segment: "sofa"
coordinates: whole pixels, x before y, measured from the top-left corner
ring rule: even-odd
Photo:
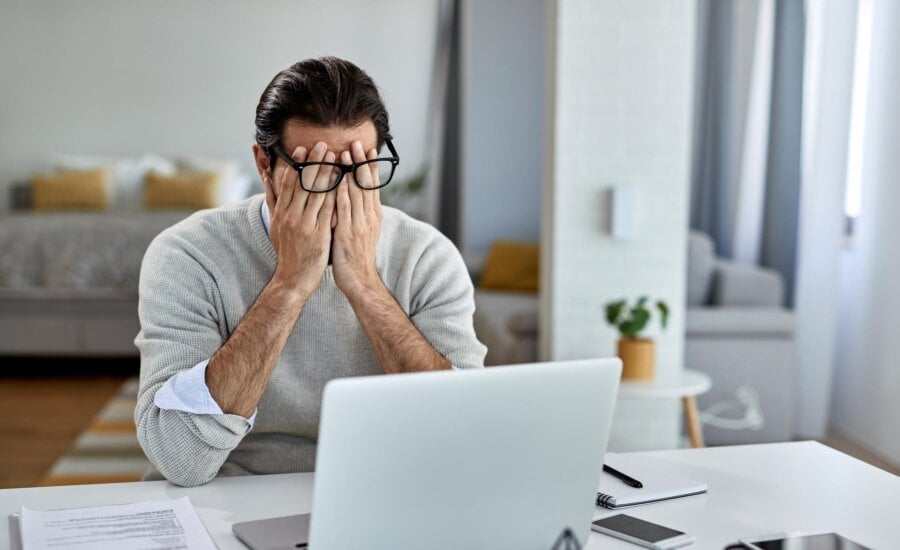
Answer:
[[[706,443],[712,445],[757,443],[790,440],[793,434],[792,409],[794,358],[794,321],[792,312],[784,306],[784,286],[781,276],[773,270],[740,264],[715,257],[712,239],[700,232],[692,231],[689,236],[685,357],[685,367],[707,373],[712,378],[713,388],[698,398]],[[537,361],[538,299],[535,293],[486,290],[476,286],[475,297],[476,309],[474,321],[476,333],[488,348],[487,365],[497,365]],[[470,270],[477,283],[482,262],[477,258],[468,257]]]

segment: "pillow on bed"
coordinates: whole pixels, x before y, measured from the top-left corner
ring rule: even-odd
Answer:
[[[217,206],[219,174],[215,172],[180,172],[173,175],[161,174],[155,171],[151,171],[144,177],[144,205],[146,209],[198,209],[211,208]]]
[[[108,197],[109,189],[109,172],[103,168],[83,171],[64,171],[53,174],[34,175],[31,180],[32,192],[32,207],[36,210],[85,209],[92,210],[103,210],[107,208],[109,201]]]
[[[113,157],[61,154],[53,154],[47,160],[48,168],[52,170],[86,170],[100,168],[106,168],[110,174],[109,201],[110,208],[117,211],[132,212],[141,211],[143,206],[143,183],[144,177],[149,171],[154,170],[163,174],[172,175],[177,171],[174,163],[155,154],[149,153],[139,157]]]
[[[215,172],[219,174],[219,191],[217,199],[219,205],[235,202],[245,199],[250,194],[252,182],[250,178],[242,172],[239,163],[235,161],[216,159],[198,156],[183,156],[176,159],[176,165],[179,171],[192,172]]]

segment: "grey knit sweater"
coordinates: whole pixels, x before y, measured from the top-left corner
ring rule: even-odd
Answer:
[[[274,273],[277,254],[261,220],[260,208],[265,195],[257,195],[246,200],[195,214],[158,235],[146,252],[141,269],[139,307],[141,330],[135,341],[141,356],[140,386],[135,416],[138,438],[145,453],[164,476],[177,485],[192,486],[205,483],[217,475],[232,475],[312,471],[314,463],[322,393],[325,383],[332,378],[384,373],[350,304],[337,287],[329,265],[318,290],[310,297],[289,337],[258,408],[253,430],[245,418],[232,414],[204,415],[155,407],[154,394],[173,375],[213,356],[230,336]],[[376,252],[376,269],[394,297],[429,343],[457,368],[482,367],[486,350],[474,334],[472,319],[474,310],[473,289],[464,264],[454,245],[434,228],[390,207],[384,207],[381,235]]]

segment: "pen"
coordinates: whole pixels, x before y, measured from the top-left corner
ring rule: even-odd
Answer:
[[[639,481],[605,464],[603,466],[603,470],[608,473],[619,479],[626,484],[632,487],[637,488],[642,488],[643,484]]]

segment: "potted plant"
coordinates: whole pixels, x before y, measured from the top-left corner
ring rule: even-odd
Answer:
[[[640,333],[646,328],[651,317],[651,310],[648,306],[648,297],[642,296],[632,306],[624,299],[606,303],[606,318],[609,324],[617,328],[621,336],[618,342],[618,356],[623,361],[622,379],[652,381],[655,371],[655,345],[653,339],[641,338]],[[661,327],[665,329],[667,324],[669,309],[665,302],[657,300],[655,306],[659,314]]]

